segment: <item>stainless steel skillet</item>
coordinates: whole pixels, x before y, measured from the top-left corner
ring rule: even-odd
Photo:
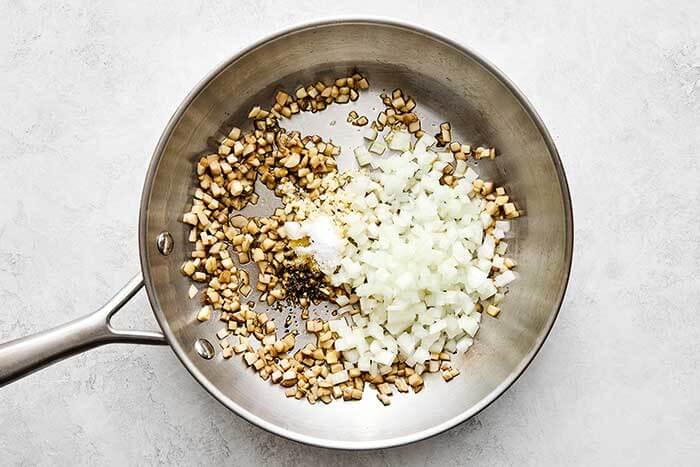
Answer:
[[[438,35],[408,25],[376,20],[347,20],[316,23],[287,31],[257,44],[236,55],[205,78],[184,101],[167,126],[154,153],[144,184],[139,225],[141,272],[103,308],[79,320],[39,334],[0,345],[0,385],[7,384],[39,368],[84,350],[110,342],[169,344],[190,373],[227,408],[264,429],[301,442],[332,448],[368,449],[400,445],[429,437],[470,418],[502,394],[526,368],[548,335],[561,305],[571,265],[573,234],[571,203],[562,165],[549,134],[530,104],[508,79],[478,55]],[[195,302],[187,299],[188,281],[179,274],[179,266],[187,255],[185,227],[178,221],[193,192],[193,162],[231,123],[243,124],[248,110],[254,103],[269,102],[277,89],[340,75],[356,67],[368,76],[374,93],[401,87],[418,101],[418,114],[427,122],[450,121],[459,140],[476,144],[495,144],[502,156],[491,162],[481,162],[477,169],[482,175],[506,186],[527,214],[515,223],[511,249],[519,264],[520,279],[512,286],[500,320],[485,320],[475,345],[458,363],[463,374],[448,384],[429,378],[424,391],[414,396],[396,397],[388,408],[369,397],[357,402],[315,406],[284,398],[279,388],[263,382],[241,364],[214,355],[210,360],[202,357],[208,353],[198,338],[212,336],[218,327],[215,321],[202,325],[195,324]],[[114,330],[108,320],[144,284],[162,333]],[[357,130],[344,124],[349,107],[337,105],[323,114],[338,122],[333,128],[309,115],[295,121],[296,129],[330,135],[346,148]],[[379,101],[370,94],[358,100],[358,110],[372,117],[379,108]],[[259,213],[270,209],[271,197],[254,209]]]

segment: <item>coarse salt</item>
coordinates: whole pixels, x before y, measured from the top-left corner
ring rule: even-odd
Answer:
[[[308,238],[309,242],[309,246],[300,246],[295,248],[296,254],[300,256],[312,256],[322,272],[329,275],[333,273],[340,264],[344,243],[343,239],[337,226],[330,217],[323,214],[319,214],[300,223],[296,222],[286,222],[285,227],[288,237],[293,240],[298,240],[304,238]]]

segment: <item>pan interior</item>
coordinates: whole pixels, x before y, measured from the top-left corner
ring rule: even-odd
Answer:
[[[499,395],[523,370],[545,338],[558,311],[568,275],[571,253],[571,228],[568,196],[557,156],[535,117],[507,84],[477,58],[448,43],[406,27],[377,22],[353,21],[315,25],[290,32],[257,46],[227,64],[192,94],[172,121],[156,152],[144,193],[140,235],[143,268],[155,314],[179,357],[210,392],[228,407],[266,429],[297,440],[330,447],[363,448],[387,446],[420,439],[447,428],[473,414]],[[343,148],[340,167],[352,166],[352,148],[361,143],[360,129],[346,123],[347,112],[355,110],[371,119],[383,108],[377,94],[399,87],[415,98],[426,130],[443,121],[450,121],[458,140],[474,145],[493,144],[501,155],[494,161],[481,161],[475,169],[484,177],[506,186],[527,214],[514,223],[513,238],[508,241],[510,254],[518,261],[519,280],[512,284],[499,319],[484,318],[474,347],[457,361],[463,374],[448,384],[437,375],[429,375],[422,393],[393,397],[391,406],[383,407],[368,389],[362,402],[324,404],[286,399],[281,388],[263,381],[236,358],[224,361],[219,353],[212,361],[199,358],[192,347],[200,336],[216,341],[214,334],[224,324],[215,320],[200,325],[195,318],[198,303],[187,298],[188,281],[178,271],[189,252],[186,227],[179,222],[183,210],[189,208],[194,187],[194,159],[214,148],[215,139],[233,124],[247,128],[246,114],[254,104],[268,105],[278,89],[294,90],[299,84],[339,77],[356,68],[368,77],[372,87],[353,105],[334,105],[322,113],[297,116],[283,126],[331,138]],[[170,231],[176,246],[171,256],[161,256],[155,248],[155,237],[162,231]],[[275,197],[263,193],[261,202],[244,213],[264,216],[274,208]]]

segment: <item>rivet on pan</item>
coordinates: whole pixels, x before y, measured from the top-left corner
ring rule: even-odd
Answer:
[[[159,233],[156,239],[156,245],[159,252],[163,255],[169,255],[173,250],[174,244],[173,239],[170,233],[166,231]]]
[[[195,341],[194,348],[197,354],[201,357],[208,360],[212,359],[215,355],[215,351],[213,346],[208,340],[204,339],[199,339]]]

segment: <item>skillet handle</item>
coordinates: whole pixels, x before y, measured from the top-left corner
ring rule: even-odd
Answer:
[[[110,300],[95,312],[54,328],[39,333],[0,344],[0,387],[4,386],[47,366],[74,355],[108,343],[127,343],[164,345],[168,343],[163,334],[155,331],[135,331],[114,329],[110,322],[113,315],[145,285],[140,273],[133,278]]]

